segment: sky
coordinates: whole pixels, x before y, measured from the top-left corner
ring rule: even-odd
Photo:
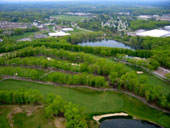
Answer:
[[[84,2],[87,1],[91,1],[89,0],[0,0],[2,2],[51,2],[64,1],[80,1]],[[127,1],[131,2],[132,1],[142,1],[140,2],[145,1],[145,2],[149,1],[147,2],[154,1],[152,2],[157,1],[168,1],[166,0],[92,0],[95,1],[120,1],[118,2],[123,1],[129,2]]]

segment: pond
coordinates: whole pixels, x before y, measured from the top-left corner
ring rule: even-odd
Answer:
[[[164,128],[162,127],[157,125],[149,122],[148,121],[136,120],[130,119],[126,119],[120,118],[122,119],[107,119],[101,122],[100,128]]]
[[[78,43],[78,45],[85,46],[99,46],[110,47],[119,48],[132,49],[131,47],[124,44],[120,42],[113,40],[100,40],[102,41],[88,42]]]

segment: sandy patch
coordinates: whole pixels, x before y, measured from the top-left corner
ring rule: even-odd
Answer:
[[[56,127],[57,128],[66,128],[65,125],[65,120],[66,122],[65,118],[61,117],[57,117],[56,119],[55,117],[54,123]]]
[[[120,113],[107,114],[95,116],[93,116],[93,120],[97,121],[99,124],[99,120],[106,117],[119,116],[128,116],[128,114],[126,113],[122,113],[124,112]]]

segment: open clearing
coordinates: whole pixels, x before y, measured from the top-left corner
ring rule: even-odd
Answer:
[[[56,128],[54,119],[47,119],[45,115],[44,109],[40,108],[37,108],[37,106],[27,105],[1,105],[0,108],[0,124],[0,128],[34,128]],[[28,112],[28,111],[32,113],[31,114],[29,113]],[[57,121],[57,118],[56,119]]]
[[[95,114],[113,113],[116,112],[125,112],[139,119],[152,121],[166,127],[170,127],[170,115],[164,113],[151,108],[146,105],[145,105],[140,101],[134,98],[121,93],[114,92],[110,92],[104,91],[106,92],[100,91],[96,91],[84,88],[70,88],[58,86],[47,85],[30,82],[13,80],[6,80],[0,82],[0,89],[13,89],[26,88],[39,89],[42,94],[46,95],[49,93],[55,93],[56,95],[60,95],[65,99],[74,103],[78,104],[85,109],[85,114],[87,118],[92,118],[92,115]],[[1,120],[5,120],[2,115],[3,114],[0,114]],[[24,115],[22,115],[23,117],[24,119]]]
[[[86,17],[80,16],[76,16],[62,15],[59,15],[55,16],[56,18],[63,21],[67,21],[74,22],[79,21],[85,18]]]

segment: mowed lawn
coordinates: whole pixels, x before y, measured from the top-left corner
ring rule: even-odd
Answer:
[[[44,109],[38,109],[29,116],[28,116],[24,113],[18,113],[13,115],[12,120],[14,122],[10,122],[14,125],[14,128],[55,128],[54,124],[54,120],[50,118],[48,118],[46,117]],[[0,128],[11,128],[9,124],[9,117],[9,113],[14,112],[14,108],[18,107],[20,105],[0,105]]]
[[[30,82],[13,80],[6,80],[0,82],[0,89],[10,89],[29,88],[41,90],[39,91],[46,96],[49,93],[54,93],[57,95],[61,95],[65,100],[70,101],[79,105],[84,108],[86,117],[89,118],[94,114],[98,114],[114,112],[119,112],[123,111],[128,113],[128,114],[133,116],[137,118],[138,119],[147,120],[155,122],[166,127],[170,127],[170,115],[161,112],[151,108],[144,104],[140,101],[135,98],[129,96],[121,93],[105,91],[96,91],[84,88],[70,88],[66,87],[58,86],[47,85]]]
[[[57,19],[64,21],[68,21],[73,22],[79,21],[85,18],[84,16],[76,16],[62,15],[57,15],[57,17],[56,15]]]

